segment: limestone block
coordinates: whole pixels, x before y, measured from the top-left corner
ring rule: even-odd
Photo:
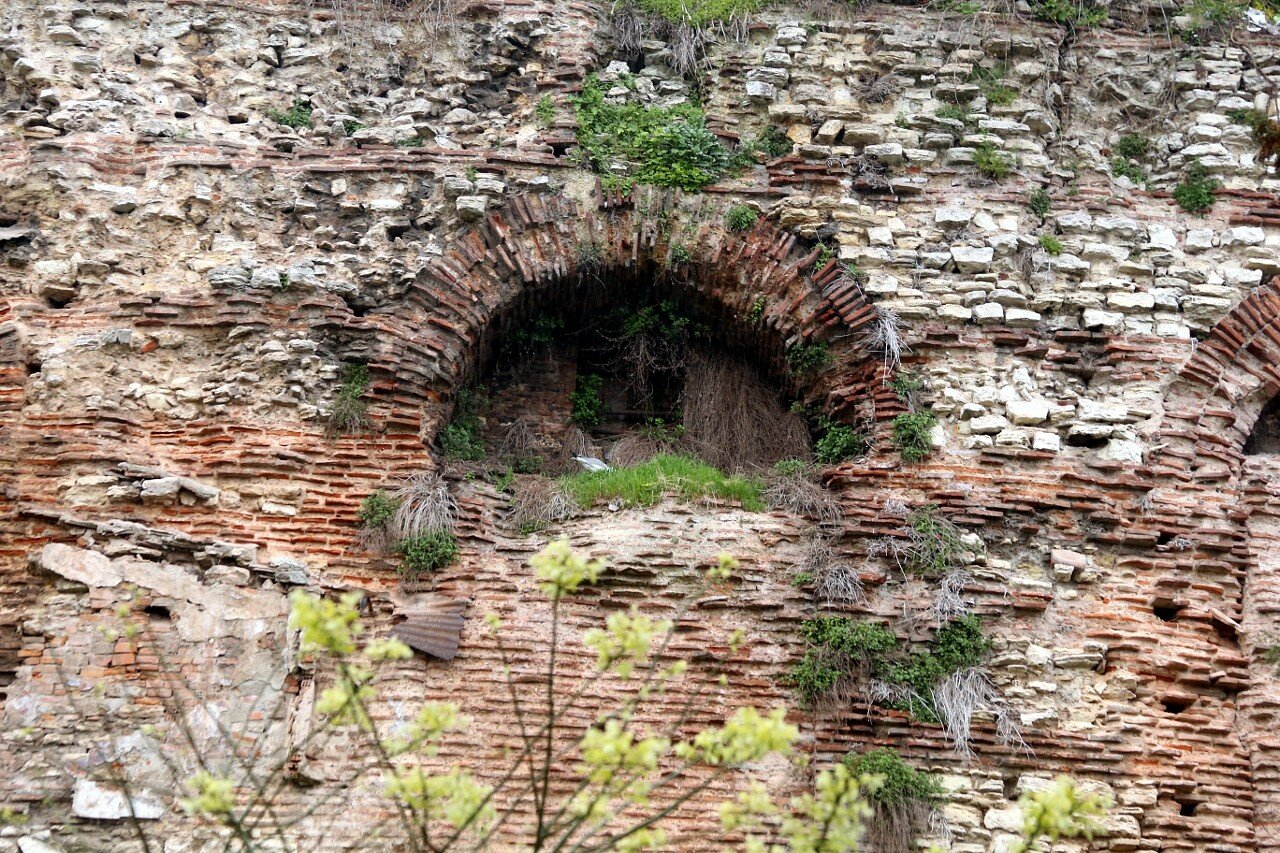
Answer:
[[[40,567],[44,570],[90,587],[112,587],[117,585],[123,580],[123,575],[106,556],[98,552],[59,543],[49,543],[41,550],[38,560]]]
[[[834,144],[844,128],[844,122],[839,120],[832,119],[823,122],[814,136],[813,141],[819,144],[826,145]]]
[[[968,224],[974,217],[974,211],[965,208],[944,206],[934,209],[934,223],[943,226],[962,226]]]
[[[1005,321],[1009,326],[1017,328],[1028,328],[1033,327],[1043,320],[1040,313],[1022,308],[1014,307],[1007,307],[1005,311]]]
[[[1123,324],[1124,317],[1122,313],[1093,309],[1086,309],[1083,313],[1083,324],[1086,329],[1099,329],[1107,331],[1119,331]]]
[[[1145,292],[1122,292],[1108,294],[1107,299],[1108,306],[1123,312],[1129,313],[1153,310],[1155,303],[1155,298],[1151,293]]]
[[[973,418],[968,421],[968,426],[971,433],[979,435],[987,434],[992,435],[999,433],[1007,427],[1009,422],[1005,417],[997,415],[987,415]]]
[[[895,165],[903,162],[903,146],[898,143],[884,143],[880,144],[867,145],[864,149],[864,153],[887,165]]]
[[[1255,226],[1241,226],[1229,228],[1222,236],[1221,241],[1222,246],[1245,245],[1260,245],[1265,239],[1265,233],[1263,228]]]
[[[104,786],[87,779],[81,779],[76,782],[73,793],[72,812],[78,817],[95,820],[159,820],[163,815],[165,810],[162,804],[152,795],[134,791],[133,796],[127,796],[121,791]]]
[[[1049,416],[1049,405],[1046,400],[1009,400],[1005,405],[1006,416],[1011,423],[1019,425],[1037,425],[1045,422]]]
[[[989,247],[972,247],[958,246],[951,248],[950,254],[959,272],[964,273],[970,273],[983,272],[989,269],[994,257],[994,250]]]
[[[745,85],[746,94],[749,100],[758,103],[764,103],[772,101],[776,98],[776,87],[772,84],[764,81],[756,80],[748,80]]]
[[[973,316],[975,321],[981,324],[989,324],[1002,322],[1004,318],[1005,307],[996,302],[985,302],[973,306]]]
[[[467,196],[459,196],[456,200],[456,209],[460,217],[465,221],[473,221],[482,217],[487,209],[487,197],[479,195],[469,195]]]

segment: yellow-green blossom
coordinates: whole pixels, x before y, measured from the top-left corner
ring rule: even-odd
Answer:
[[[870,807],[861,795],[860,781],[844,763],[838,763],[818,774],[813,793],[793,798],[791,802],[791,813],[782,822],[780,833],[792,853],[840,853],[857,849],[864,821],[871,813]]]
[[[194,795],[189,798],[184,798],[179,801],[188,814],[196,815],[217,816],[230,814],[235,804],[234,785],[230,779],[217,777],[205,770],[200,770],[185,783]]]
[[[332,724],[354,723],[366,730],[371,730],[372,722],[367,713],[367,706],[376,693],[369,684],[372,678],[372,672],[362,667],[351,666],[346,668],[339,676],[335,685],[323,690],[316,703],[316,711],[329,717]]]
[[[370,640],[365,646],[364,655],[371,660],[400,660],[412,658],[412,650],[400,640],[392,638]]]
[[[717,565],[708,570],[708,579],[712,581],[725,581],[729,580],[734,570],[738,569],[740,564],[738,559],[726,552],[721,552],[717,557]]]
[[[349,592],[342,595],[338,601],[318,597],[296,589],[290,596],[291,608],[289,627],[301,631],[303,651],[319,650],[338,655],[352,654],[355,650],[355,637],[360,631],[358,605],[363,595],[358,592]]]
[[[648,827],[636,831],[625,837],[613,842],[612,849],[621,853],[632,853],[643,850],[659,850],[666,849],[667,836],[663,829],[655,827]]]
[[[1011,853],[1025,853],[1038,839],[1045,838],[1055,841],[1061,838],[1083,837],[1090,840],[1103,829],[1094,819],[1105,815],[1111,804],[1102,797],[1080,793],[1071,777],[1059,776],[1051,787],[1044,790],[1027,792],[1020,800],[1023,816],[1023,838],[1010,847]]]
[[[727,833],[750,830],[759,826],[762,819],[777,814],[777,806],[769,796],[767,787],[760,781],[754,780],[732,800],[724,802],[720,805],[719,810],[722,829]]]
[[[653,636],[657,633],[667,633],[673,628],[670,619],[657,622],[641,614],[634,606],[629,614],[618,612],[609,615],[606,621],[606,629],[591,629],[584,634],[584,643],[598,653],[597,666],[600,671],[605,671],[614,666],[623,678],[631,676],[634,665],[648,656]]]
[[[531,558],[530,563],[534,569],[542,591],[553,598],[576,592],[584,582],[594,584],[605,567],[603,562],[596,560],[586,560],[574,553],[570,547],[567,538],[563,537],[546,545],[543,551]]]
[[[799,733],[797,727],[786,722],[786,709],[777,708],[762,716],[755,708],[742,708],[737,710],[721,728],[704,730],[696,735],[692,741],[679,743],[676,748],[677,754],[689,761],[696,761],[715,766],[738,766],[744,763],[757,760],[771,753],[787,754]]]
[[[481,828],[492,821],[494,813],[492,801],[485,802],[492,789],[475,781],[470,774],[458,768],[441,775],[428,775],[420,768],[413,768],[396,774],[387,784],[386,794],[407,806],[425,820],[444,820],[457,829],[477,816],[471,825]]]

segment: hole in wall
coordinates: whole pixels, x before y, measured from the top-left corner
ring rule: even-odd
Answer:
[[[28,377],[36,376],[41,373],[42,367],[42,363],[38,360],[31,360],[26,363],[26,372]]]
[[[1280,454],[1280,395],[1270,401],[1259,416],[1244,445],[1244,454],[1249,455],[1269,455]]]
[[[1179,806],[1179,814],[1184,817],[1192,817],[1196,816],[1198,809],[1202,803],[1198,800],[1185,796],[1174,796],[1174,802]]]
[[[1191,696],[1179,695],[1170,695],[1161,699],[1161,703],[1166,713],[1173,715],[1179,715],[1195,704],[1196,698]]]
[[[1163,622],[1173,622],[1178,621],[1181,612],[1185,609],[1185,605],[1169,602],[1155,602],[1152,606],[1152,613]]]

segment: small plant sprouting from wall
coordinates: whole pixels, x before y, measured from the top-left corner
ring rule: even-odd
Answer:
[[[904,462],[913,463],[923,460],[933,451],[932,431],[937,424],[937,417],[929,410],[903,413],[894,418],[892,429],[892,439]]]
[[[603,386],[603,378],[593,373],[579,377],[576,390],[571,394],[572,411],[571,421],[580,426],[589,428],[599,425],[603,420],[604,406],[599,394]]]
[[[361,503],[358,513],[358,519],[362,527],[369,528],[375,528],[384,527],[391,519],[400,503],[383,489],[378,489],[365,498]]]
[[[359,432],[368,427],[367,406],[362,398],[368,387],[368,370],[366,364],[345,364],[340,375],[341,383],[335,398],[328,422],[328,430],[330,434],[350,434]]]
[[[886,626],[870,621],[859,621],[844,617],[821,617],[802,621],[801,634],[807,645],[805,654],[788,675],[788,681],[805,703],[811,706],[851,686],[860,678],[870,673],[887,654],[898,648],[899,640]]]
[[[811,343],[797,343],[787,350],[786,357],[789,372],[796,377],[815,373],[829,366],[831,359],[828,349],[828,345],[824,342],[813,342]]]
[[[926,828],[930,814],[944,799],[944,788],[935,776],[917,770],[905,762],[897,752],[890,748],[879,748],[860,755],[849,754],[843,761],[855,775],[875,775],[883,780],[881,786],[869,795],[872,811],[865,837],[876,850],[892,851],[913,849],[916,837]]]
[[[876,542],[875,551],[890,555],[902,571],[929,578],[943,577],[964,568],[972,549],[965,543],[963,531],[952,522],[939,514],[936,505],[926,505],[909,513],[900,537],[886,537]]]
[[[1038,238],[1039,245],[1046,253],[1052,256],[1058,256],[1062,254],[1064,248],[1062,243],[1056,236],[1049,234],[1041,234]]]
[[[481,390],[465,388],[459,391],[456,401],[453,420],[441,432],[441,448],[445,458],[451,461],[478,461],[485,457],[485,448],[481,433],[480,412],[486,400]]]
[[[1148,137],[1138,134],[1130,133],[1121,136],[1114,147],[1115,154],[1111,161],[1111,169],[1113,176],[1126,178],[1140,186],[1146,182],[1146,174],[1140,162],[1150,151],[1150,141]]]
[[[974,164],[980,174],[992,180],[999,180],[1008,176],[1014,168],[1014,161],[1010,156],[1003,153],[990,144],[981,144],[976,147],[974,155]]]
[[[1080,0],[1036,0],[1032,4],[1032,13],[1043,20],[1073,29],[1083,29],[1097,26],[1107,21],[1108,16],[1107,7]]]
[[[1028,196],[1028,208],[1042,223],[1050,209],[1051,201],[1048,192],[1042,188],[1038,188]]]
[[[306,100],[298,99],[290,109],[285,111],[277,110],[269,110],[267,114],[270,119],[278,124],[294,129],[313,128],[312,107]]]
[[[1259,149],[1259,161],[1265,166],[1269,160],[1276,171],[1280,171],[1280,121],[1269,117],[1266,113],[1255,109],[1237,109],[1228,111],[1228,117],[1234,122],[1245,125],[1251,129],[1253,139]]]
[[[402,560],[400,572],[403,577],[411,579],[435,572],[452,562],[457,556],[459,552],[454,534],[448,531],[436,530],[422,535],[406,539],[398,543],[396,549]]]
[[[551,94],[544,94],[537,101],[535,107],[535,114],[537,121],[540,126],[545,128],[551,125],[555,116],[555,101]]]
[[[725,222],[728,229],[735,232],[746,231],[756,224],[760,216],[756,209],[747,205],[735,205],[730,207],[726,215]]]
[[[816,421],[816,427],[820,434],[814,445],[814,458],[821,464],[832,465],[855,458],[867,452],[869,443],[863,434],[851,426],[837,423],[824,415],[819,415]]]
[[[1201,214],[1211,209],[1214,203],[1214,193],[1221,185],[1217,179],[1210,176],[1206,167],[1198,160],[1193,160],[1187,167],[1182,181],[1174,188],[1172,195],[1181,208],[1188,213]]]

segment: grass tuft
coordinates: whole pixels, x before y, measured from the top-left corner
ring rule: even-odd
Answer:
[[[561,478],[560,483],[564,491],[578,506],[590,506],[606,501],[619,500],[630,506],[652,506],[667,494],[675,494],[686,500],[694,500],[711,498],[737,502],[750,511],[766,510],[760,483],[753,479],[726,475],[717,468],[687,456],[661,455],[639,465],[596,472],[582,472]]]

